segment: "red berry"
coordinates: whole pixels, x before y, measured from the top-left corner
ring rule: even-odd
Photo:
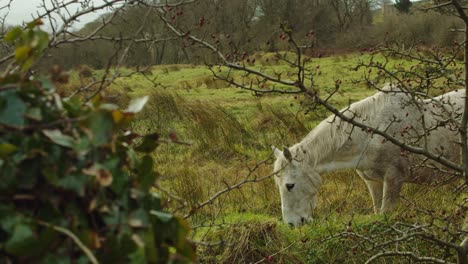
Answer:
[[[173,131],[169,133],[169,138],[173,141],[178,141],[178,139],[177,134]]]

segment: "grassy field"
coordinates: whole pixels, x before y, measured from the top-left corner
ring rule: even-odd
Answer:
[[[315,211],[316,219],[312,224],[299,228],[291,229],[282,223],[279,194],[272,179],[246,184],[211,200],[216,193],[244,180],[258,179],[272,172],[270,145],[287,146],[298,142],[320,121],[328,115],[324,110],[319,108],[309,112],[301,105],[302,97],[279,95],[256,96],[250,92],[233,87],[228,87],[224,82],[214,79],[209,69],[204,66],[182,65],[161,65],[147,70],[145,75],[138,74],[117,80],[109,89],[111,94],[120,94],[123,104],[128,98],[149,95],[151,99],[134,128],[143,132],[152,131],[159,132],[164,139],[174,132],[179,140],[194,143],[190,146],[174,144],[162,144],[154,154],[158,161],[159,186],[170,210],[181,216],[190,215],[188,219],[193,228],[192,237],[197,243],[201,263],[254,263],[261,262],[284,263],[361,263],[371,254],[358,247],[354,239],[331,239],[336,234],[350,229],[371,235],[379,232],[379,225],[391,224],[403,217],[409,221],[423,221],[425,216],[416,213],[417,209],[456,211],[455,205],[462,198],[452,193],[453,186],[425,187],[406,185],[402,194],[419,205],[418,209],[410,202],[403,202],[400,210],[392,216],[378,216],[372,214],[371,200],[363,181],[352,171],[343,171],[323,175],[323,184],[319,194],[318,206]],[[333,104],[343,107],[349,103],[366,97],[376,92],[357,82],[365,72],[351,69],[360,61],[369,59],[368,55],[352,54],[311,60],[311,64],[317,71],[316,82],[324,93],[333,88],[336,80],[343,80],[342,90],[334,99]],[[271,72],[281,72],[287,75],[295,70],[281,63],[272,61],[268,54],[257,54],[257,63],[251,67]],[[420,253],[441,254],[430,246],[421,244]],[[102,69],[92,72],[97,79],[103,75]],[[384,263],[401,263],[401,260],[385,259]],[[72,84],[79,81],[75,72],[72,76]],[[206,201],[210,201],[205,207],[197,208]],[[126,69],[123,74],[130,73],[133,69]],[[413,243],[409,248],[419,246]]]

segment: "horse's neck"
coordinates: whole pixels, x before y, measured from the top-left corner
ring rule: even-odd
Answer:
[[[343,157],[340,159],[332,159],[324,161],[318,164],[316,168],[317,172],[320,173],[332,172],[332,171],[348,169],[357,169],[360,161],[360,155],[348,155],[350,156]]]
[[[304,153],[303,160],[312,166],[313,166],[318,173],[323,173],[338,170],[356,168],[359,164],[362,152],[362,147],[360,143],[366,140],[360,138],[363,134],[359,131],[352,132],[353,140],[348,140],[350,131],[347,131],[346,123],[343,123],[345,127],[338,128],[336,123],[325,123],[313,131],[302,141],[295,146],[296,150]]]
[[[298,151],[305,150],[304,161],[311,165],[319,172],[325,172],[343,169],[357,168],[361,161],[362,155],[366,149],[370,139],[368,135],[360,129],[354,129],[354,126],[333,116],[330,117],[323,121],[305,138],[295,146]],[[401,107],[399,102],[406,99],[405,95],[387,95],[384,93],[378,93],[373,96],[367,98],[351,105],[350,108],[352,111],[343,110],[343,114],[354,119],[356,115],[358,121],[366,120],[365,124],[376,126],[382,122],[382,117],[376,117],[376,115],[382,115],[382,109],[389,107]],[[348,140],[352,132],[352,140]],[[301,156],[301,152],[296,152]]]

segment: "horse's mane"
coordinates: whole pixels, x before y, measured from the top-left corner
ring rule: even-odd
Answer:
[[[335,115],[331,115],[316,126],[301,142],[294,145],[290,149],[294,156],[299,160],[306,159],[310,161],[314,166],[334,152],[341,148],[349,138],[352,131],[359,128],[354,128],[352,124],[343,121]],[[393,100],[397,97],[404,96],[400,92],[400,96],[395,96],[399,90],[387,84],[381,91],[371,96],[352,104],[348,107],[341,110],[342,113],[350,117],[355,116],[356,120],[364,120],[368,122],[374,119],[377,114]]]

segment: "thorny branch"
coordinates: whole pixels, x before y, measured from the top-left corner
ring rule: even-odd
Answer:
[[[272,157],[268,157],[268,158],[257,163],[251,168],[249,168],[249,173],[245,176],[243,180],[237,183],[231,185],[227,185],[225,189],[219,191],[213,195],[207,200],[198,204],[191,208],[190,212],[183,217],[188,218],[198,211],[200,209],[212,203],[221,196],[228,193],[233,190],[238,189],[247,184],[260,182],[270,178],[274,175],[274,173],[264,176],[258,177],[253,175],[257,170],[261,166],[268,163]]]

